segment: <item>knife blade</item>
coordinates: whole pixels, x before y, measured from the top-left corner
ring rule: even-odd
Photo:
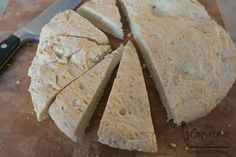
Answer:
[[[38,41],[39,37],[42,27],[50,21],[55,15],[56,14],[67,9],[74,9],[84,0],[57,0],[43,12],[38,16],[30,22],[15,32],[9,37],[0,43],[0,70],[5,66],[10,59],[21,46],[25,43],[29,41]]]

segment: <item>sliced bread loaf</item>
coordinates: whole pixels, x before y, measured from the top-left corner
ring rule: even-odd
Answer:
[[[44,119],[48,116],[47,110],[51,103],[55,98],[56,95],[62,90],[70,83],[84,73],[90,69],[95,65],[102,60],[107,53],[111,52],[111,48],[108,44],[108,39],[104,33],[98,29],[92,24],[72,10],[68,10],[63,12],[56,15],[43,29],[41,33],[40,40],[37,51],[32,63],[31,67],[29,69],[28,74],[31,78],[31,84],[29,89],[37,116],[38,120],[40,121]]]

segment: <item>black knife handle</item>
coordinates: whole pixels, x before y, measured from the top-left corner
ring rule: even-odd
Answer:
[[[12,35],[5,40],[0,43],[0,71],[3,68],[14,54],[19,47],[20,47],[21,41],[19,38],[14,35]]]

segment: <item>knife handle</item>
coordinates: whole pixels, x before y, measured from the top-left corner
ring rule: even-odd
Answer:
[[[5,40],[0,43],[0,70],[5,66],[10,59],[15,53],[18,48],[20,47],[21,41],[19,38],[14,35],[12,35]]]

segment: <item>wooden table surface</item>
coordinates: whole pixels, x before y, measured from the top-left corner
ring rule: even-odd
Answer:
[[[232,89],[227,96],[214,111],[205,117],[191,123],[186,126],[178,127],[171,122],[166,123],[166,114],[165,110],[161,104],[160,99],[152,81],[149,77],[148,69],[143,69],[151,105],[152,116],[158,143],[159,151],[157,154],[151,154],[125,151],[108,147],[98,143],[96,134],[99,124],[114,78],[113,76],[97,109],[84,136],[78,143],[74,143],[61,132],[57,128],[50,118],[38,124],[32,105],[30,95],[27,90],[31,81],[27,76],[27,72],[36,51],[37,43],[29,43],[18,51],[9,64],[4,70],[0,72],[0,157],[94,157],[186,157],[236,157],[236,84]],[[0,23],[0,40],[12,33],[19,27],[37,15],[48,6],[52,3],[52,0],[11,0],[4,14]],[[212,17],[220,24],[224,27],[222,19],[217,7],[215,0],[199,0],[207,9]],[[119,42],[111,37],[112,46],[116,47]],[[123,21],[125,24],[125,33],[129,33],[127,22]],[[207,136],[204,138],[200,137],[201,133]],[[140,57],[143,63],[141,55]]]

